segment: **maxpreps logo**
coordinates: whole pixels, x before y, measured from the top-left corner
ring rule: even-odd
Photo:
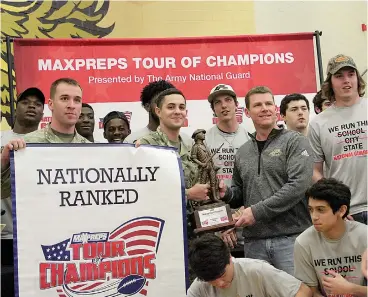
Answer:
[[[124,111],[126,112],[123,112],[127,118],[130,124],[132,116],[132,112],[128,111]],[[105,118],[101,117],[103,118],[99,118],[99,129],[103,129],[103,119]]]
[[[236,114],[236,116],[238,123],[242,123],[243,121],[244,107],[237,107]],[[219,121],[217,116],[216,118],[215,114],[212,120],[213,124],[217,124]]]
[[[156,266],[155,261],[164,224],[163,220],[152,217],[141,217],[126,222],[111,232],[84,232],[73,234],[70,238],[53,245],[41,245],[45,261],[39,264],[39,281],[41,290],[56,288],[56,296],[62,297],[89,296],[146,296],[149,279],[156,279]]]

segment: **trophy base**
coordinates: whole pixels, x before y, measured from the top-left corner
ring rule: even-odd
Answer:
[[[202,233],[211,232],[216,232],[225,230],[233,228],[235,224],[235,221],[231,222],[230,222],[213,226],[205,227],[198,228],[194,230],[194,233],[198,235]]]
[[[228,229],[233,228],[236,222],[233,220],[231,210],[229,205],[223,202],[216,203],[210,203],[199,207],[195,210],[194,215],[195,223],[196,227],[193,233],[198,234],[206,232],[215,232]]]

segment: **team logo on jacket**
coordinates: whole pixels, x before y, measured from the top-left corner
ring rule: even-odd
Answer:
[[[45,260],[39,263],[39,282],[41,290],[56,291],[52,296],[66,296],[70,297],[85,296],[147,296],[149,281],[156,279],[156,258],[164,225],[164,220],[153,217],[139,217],[126,222],[110,232],[82,232],[70,235],[71,237],[52,245],[40,245]]]
[[[242,123],[243,121],[244,107],[237,107],[236,114],[236,116],[238,123]],[[219,121],[218,116],[217,118],[215,114],[213,116],[212,122],[213,124],[217,124]]]
[[[129,122],[131,122],[132,114],[133,113],[129,111],[125,111],[123,112],[127,118]],[[103,121],[104,117],[100,118],[99,119],[99,129],[103,129]]]
[[[269,155],[274,157],[279,156],[283,155],[282,154],[282,153],[281,149],[275,149],[269,153]]]

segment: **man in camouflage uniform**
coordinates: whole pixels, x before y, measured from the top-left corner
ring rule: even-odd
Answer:
[[[164,91],[157,95],[155,99],[157,104],[156,113],[160,120],[160,125],[156,131],[142,138],[137,141],[137,146],[144,144],[173,147],[176,148],[181,159],[184,173],[185,181],[187,208],[187,234],[189,243],[195,237],[193,224],[191,220],[195,208],[200,201],[208,200],[208,193],[209,185],[196,183],[198,167],[191,159],[190,155],[191,147],[183,141],[180,135],[180,129],[184,122],[186,115],[186,102],[182,93],[179,90],[171,88]],[[189,267],[190,280],[191,282],[196,278],[193,272]]]
[[[77,123],[82,107],[82,90],[77,81],[67,78],[61,78],[52,83],[50,93],[51,98],[48,103],[49,107],[52,112],[52,121],[44,128],[27,134],[21,139],[14,139],[4,146],[1,155],[1,197],[9,197],[11,188],[10,185],[10,167],[9,163],[10,159],[10,150],[17,150],[25,148],[25,143],[89,143],[89,141],[77,133],[75,129],[75,124]]]
[[[10,166],[10,150],[17,150],[25,148],[26,143],[86,143],[90,142],[76,132],[75,127],[81,112],[82,104],[82,91],[80,85],[74,79],[63,78],[56,81],[51,85],[49,107],[52,112],[52,121],[43,129],[34,131],[23,136],[23,139],[19,136],[10,140],[3,148],[1,154],[1,198],[5,198],[10,197],[11,189]],[[9,249],[5,250],[2,243],[1,255],[5,258],[7,263],[13,263],[12,243],[9,243]],[[8,286],[7,296],[14,296],[13,286]],[[14,283],[14,281],[3,281],[2,277],[2,286],[7,285],[4,283]],[[7,266],[7,271],[14,271],[11,264]],[[2,265],[6,262],[2,260]],[[14,279],[12,274],[10,278]],[[13,241],[11,238],[7,240]]]

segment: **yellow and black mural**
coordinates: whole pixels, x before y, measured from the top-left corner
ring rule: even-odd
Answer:
[[[1,52],[1,130],[8,130],[11,122],[10,105],[10,96],[8,78],[8,70],[5,37],[8,36],[16,38],[101,38],[106,36],[114,30],[115,22],[105,28],[99,24],[106,16],[109,8],[110,2],[105,0],[87,1],[28,1],[18,0],[16,1],[1,1],[1,35],[2,39]],[[14,70],[12,76],[14,87],[14,93],[16,97],[15,88],[16,83]]]
[[[57,0],[33,1],[20,0],[8,1],[1,0],[0,4],[1,12],[1,36],[3,41],[1,47],[1,97],[2,101],[1,116],[1,130],[9,130],[10,116],[10,106],[6,56],[6,45],[4,39],[7,36],[18,38],[139,38],[201,36],[232,35],[251,34],[255,32],[255,28],[253,8],[253,1],[190,1],[116,1],[112,0],[76,1],[72,0],[64,1]],[[12,74],[15,87],[14,72]]]

